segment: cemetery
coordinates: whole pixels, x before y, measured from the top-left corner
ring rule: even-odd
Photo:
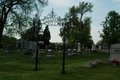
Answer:
[[[2,0],[1,2],[0,0],[0,10],[3,14],[0,14],[0,80],[119,80],[120,78],[119,73],[120,75],[120,41],[119,37],[120,35],[118,25],[116,29],[116,25],[120,24],[120,15],[118,14],[114,11],[110,11],[105,19],[109,21],[104,21],[100,24],[104,27],[103,29],[103,33],[98,32],[100,33],[100,37],[102,37],[102,39],[96,43],[92,38],[91,33],[91,25],[92,19],[91,17],[87,17],[87,12],[91,13],[92,12],[93,4],[91,3],[84,2],[84,1],[79,3],[77,7],[76,5],[70,7],[68,13],[65,13],[64,17],[59,16],[54,12],[54,8],[52,8],[52,11],[47,15],[43,17],[41,17],[42,13],[42,8],[49,5],[48,4],[48,0],[37,0],[39,1],[31,0],[14,0],[10,1],[6,0],[6,1]],[[59,34],[60,37],[62,42],[53,42],[49,40],[51,40],[51,36],[49,28],[49,26],[55,26],[60,27]],[[21,38],[15,38],[19,36]],[[32,11],[36,11],[34,12],[32,14]],[[43,31],[43,27],[45,28]],[[56,38],[55,36],[52,37]],[[115,27],[112,26],[115,25]]]
[[[65,75],[63,75],[61,74],[62,66],[62,56],[61,58],[62,52],[56,51],[54,51],[54,58],[48,58],[50,59],[45,58],[48,56],[45,56],[52,53],[49,53],[39,54],[40,57],[38,65],[38,72],[34,71],[35,64],[35,60],[32,60],[32,58],[35,52],[33,51],[31,51],[32,53],[33,54],[25,55],[24,54],[25,51],[13,51],[13,53],[6,54],[4,50],[0,50],[0,79],[18,79],[16,80],[26,79],[24,80],[28,79],[32,80],[32,79],[36,80],[41,79],[50,80],[48,79],[57,80],[55,79],[61,80],[61,79],[65,80],[87,79],[89,80],[89,78],[93,79],[97,79],[96,80],[102,77],[102,80],[111,80],[111,78],[115,78],[113,79],[117,80],[119,79],[119,71],[120,66],[115,66],[111,64],[108,64],[107,61],[109,58],[111,59],[115,58],[113,54],[113,57],[112,57],[107,53],[103,53],[99,52],[95,53],[91,53],[90,51],[82,51],[82,55],[72,55],[68,57],[66,57],[65,62],[66,62],[65,65],[66,72]],[[102,64],[100,66],[99,61],[100,59],[102,62]],[[94,62],[94,66],[92,66],[92,62]],[[70,50],[69,52],[71,52]],[[118,59],[117,57],[116,59]],[[84,68],[83,66],[84,64]],[[117,71],[117,75],[116,73]],[[46,76],[47,74],[47,78]],[[118,53],[117,54],[118,56]]]

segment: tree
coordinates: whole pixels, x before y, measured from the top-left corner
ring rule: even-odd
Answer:
[[[1,42],[3,31],[5,29],[10,29],[11,32],[13,27],[17,28],[14,30],[21,31],[18,29],[22,29],[22,27],[26,27],[23,25],[27,22],[24,21],[28,21],[26,19],[31,15],[30,13],[34,10],[36,9],[39,10],[38,5],[41,5],[42,7],[46,5],[48,1],[44,0],[36,0],[38,1],[34,0],[0,0],[0,44]]]
[[[15,37],[11,37],[4,35],[3,36],[1,42],[5,47],[7,44],[11,44],[13,47],[14,49],[16,46],[16,38]]]
[[[43,33],[43,40],[45,45],[50,45],[50,41],[49,41],[51,37],[50,32],[48,26],[48,24],[45,28],[44,32]]]
[[[42,30],[42,26],[41,22],[39,18],[40,18],[38,14],[35,14],[35,17],[33,19],[32,26],[31,24],[32,27],[23,32],[22,32],[21,36],[23,40],[24,39],[30,41],[38,41],[42,40],[42,36],[44,35],[41,34]]]
[[[105,22],[104,20],[101,25],[103,26],[103,31],[102,29],[103,33],[102,32],[100,36],[104,39],[102,40],[107,43],[109,46],[109,48],[111,44],[120,43],[120,36],[119,38],[120,34],[120,17],[119,13],[118,13],[114,11],[110,11],[105,18]]]
[[[90,17],[84,17],[84,18],[83,20],[83,15],[88,12],[92,12],[92,7],[94,6],[90,3],[81,2],[77,7],[73,6],[69,9],[69,12],[65,14],[66,22],[66,34],[65,32],[66,39],[68,44],[73,45],[73,46],[79,42],[83,45],[83,44],[87,46],[90,40],[91,42],[92,38],[90,34],[91,26],[90,27],[91,22],[92,22]],[[64,33],[64,28],[61,28],[60,31],[60,36],[62,37],[64,36],[63,31]]]

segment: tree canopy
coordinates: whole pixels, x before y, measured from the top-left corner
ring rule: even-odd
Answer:
[[[0,44],[1,42],[2,35],[4,30],[7,29],[9,33],[10,32],[21,32],[19,31],[23,28],[21,27],[25,27],[29,21],[31,14],[31,12],[35,10],[35,8],[38,12],[39,14],[39,10],[46,5],[47,5],[48,1],[49,0],[0,0]]]
[[[31,24],[33,24],[31,26],[33,27],[31,27],[25,31],[24,30],[21,34],[22,39],[24,39],[30,41],[37,41],[42,40],[42,24],[40,18],[38,14],[35,14],[35,18],[34,16],[33,20]]]
[[[94,6],[90,3],[81,2],[77,7],[75,6],[73,6],[70,8],[68,14],[67,12],[65,16],[66,20],[66,31],[65,34],[67,42],[69,45],[73,45],[73,46],[78,43],[82,43],[80,44],[87,46],[89,45],[90,42],[91,44],[92,38],[90,34],[91,26],[90,27],[91,22],[92,22],[90,17],[83,17],[85,13],[86,14],[88,12],[92,12],[92,7]],[[60,29],[60,36],[62,37],[64,36],[63,31],[64,33],[64,29],[65,27]]]
[[[3,43],[3,47],[6,48],[7,44],[11,44],[14,49],[16,46],[16,38],[15,37],[11,37],[4,35],[3,36],[1,42],[2,45]]]
[[[102,32],[100,36],[104,39],[102,40],[107,43],[109,46],[109,48],[111,44],[120,43],[120,36],[119,38],[120,34],[120,17],[119,13],[118,13],[114,11],[110,11],[105,18],[105,22],[104,20],[101,25],[103,26],[103,31],[102,29],[103,33]]]

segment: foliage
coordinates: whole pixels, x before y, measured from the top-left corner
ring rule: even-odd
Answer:
[[[73,6],[70,8],[68,14],[67,12],[65,16],[66,22],[66,30],[65,27],[60,29],[60,35],[63,39],[64,34],[64,30],[65,30],[65,34],[66,40],[69,45],[73,46],[78,43],[80,42],[82,45],[88,46],[89,41],[92,41],[92,38],[90,34],[91,27],[90,29],[91,25],[90,27],[91,22],[92,22],[90,17],[84,17],[84,18],[83,20],[83,15],[88,12],[92,12],[92,7],[94,6],[90,3],[81,2],[77,7]]]
[[[52,43],[54,42],[50,43],[51,48],[52,48],[54,51],[56,47],[56,43]]]
[[[23,32],[22,32],[21,36],[23,40],[24,39],[30,41],[40,41],[42,38],[42,33],[41,35],[42,29],[42,25],[38,15],[37,13],[33,19],[32,26],[31,24],[32,27]]]
[[[120,34],[120,16],[117,12],[113,11],[110,11],[105,18],[105,22],[104,20],[101,25],[103,26],[103,31],[102,29],[103,33],[102,32],[100,36],[104,39],[102,40],[107,43],[109,46],[109,48],[111,44],[120,43],[120,36],[119,38]]]
[[[47,5],[48,1],[49,0],[0,0],[0,42],[1,44],[2,33],[3,35],[3,30],[7,29],[5,33],[7,32],[8,33],[15,32],[20,33],[22,31],[23,27],[28,27],[26,26],[29,21],[28,19],[30,19],[31,15],[30,13],[33,11],[35,11],[36,8],[39,14],[39,10],[46,5]],[[14,36],[13,34],[15,33],[12,33],[13,37]]]
[[[11,37],[4,35],[3,35],[1,43],[2,44],[5,46],[8,44],[11,44],[14,49],[16,46],[16,38],[15,37]]]
[[[50,41],[49,41],[51,37],[50,32],[48,26],[48,24],[45,28],[45,30],[43,32],[43,40],[45,45],[50,45]]]

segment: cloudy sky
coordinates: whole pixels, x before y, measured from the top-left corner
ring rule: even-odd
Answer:
[[[54,8],[54,12],[58,15],[62,17],[64,17],[65,13],[66,13],[70,10],[68,9],[72,7],[70,6],[76,5],[74,6],[78,6],[79,2],[91,2],[94,6],[92,10],[94,11],[92,13],[88,13],[84,15],[87,16],[91,17],[92,21],[91,28],[91,35],[94,42],[95,43],[97,43],[101,38],[98,36],[100,35],[98,31],[100,31],[102,34],[102,29],[104,28],[100,25],[103,20],[104,22],[106,15],[107,17],[107,13],[110,11],[114,10],[120,14],[120,0],[49,0],[49,3],[47,7],[44,7],[44,10],[42,14],[41,19],[53,10],[51,9]],[[59,35],[60,31],[59,31],[61,26],[49,26],[49,28],[51,35],[51,42],[62,42],[62,40]],[[43,29],[44,31],[44,26]]]

